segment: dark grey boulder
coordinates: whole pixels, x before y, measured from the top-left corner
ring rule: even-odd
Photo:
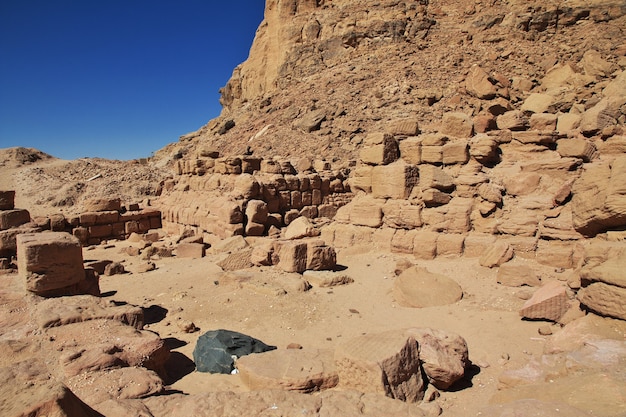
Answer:
[[[276,346],[267,345],[261,341],[241,333],[220,329],[209,331],[200,336],[193,353],[193,358],[196,365],[196,370],[200,372],[230,374],[234,369],[234,362],[233,355],[237,358],[253,353],[260,353],[276,349]]]

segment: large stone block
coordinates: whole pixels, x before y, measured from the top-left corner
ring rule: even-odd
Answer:
[[[372,195],[377,198],[386,198],[407,199],[413,188],[417,183],[419,178],[418,171],[416,166],[407,164],[403,161],[397,161],[388,165],[374,167],[372,171]]]
[[[85,272],[83,266],[82,248],[77,238],[65,232],[47,232],[32,234],[21,234],[16,237],[17,245],[18,269],[20,276],[24,279],[27,290],[39,294],[44,295],[50,291],[68,287],[78,283],[85,279]]]
[[[307,267],[307,263],[308,247],[307,243],[303,242],[287,241],[289,242],[280,242],[276,253],[278,253],[279,261],[277,267],[286,272],[294,272],[301,273],[305,271]]]
[[[525,302],[520,311],[520,316],[531,319],[545,319],[553,321],[557,321],[569,308],[569,300],[567,296],[565,285],[558,281],[551,281],[546,284],[537,290],[530,299]]]
[[[603,282],[595,282],[579,290],[577,297],[582,304],[601,315],[626,320],[626,303],[623,301],[626,300],[626,288],[619,287],[614,285],[610,285]]]
[[[470,138],[473,134],[473,122],[471,117],[465,113],[457,112],[452,112],[443,114],[441,132],[442,134],[460,138]]]
[[[400,156],[406,163],[412,164],[416,164],[416,165],[421,163],[421,139],[418,137],[410,137],[406,139],[399,142]]]
[[[0,230],[5,230],[17,227],[26,223],[30,222],[30,215],[28,211],[23,209],[13,209],[11,210],[6,210],[0,211]]]
[[[306,270],[313,270],[317,271],[324,270],[333,270],[336,266],[336,253],[334,248],[330,246],[326,246],[325,242],[321,240],[315,240],[307,243]]]
[[[192,243],[182,242],[177,245],[176,250],[176,256],[182,258],[201,258],[205,256],[206,249],[204,243]]]
[[[0,191],[0,210],[10,210],[14,209],[14,205],[15,191],[11,190],[9,191]]]
[[[409,229],[417,228],[422,226],[421,213],[421,206],[412,204],[408,201],[404,200],[394,200],[390,199],[383,205],[382,210],[384,215],[383,220],[384,224],[390,227],[396,228]]]
[[[121,208],[121,200],[118,198],[93,198],[86,201],[83,206],[84,211],[89,212],[112,211],[112,210],[119,211]]]
[[[361,150],[359,155],[362,162],[372,165],[386,165],[393,162],[398,159],[399,155],[398,141],[390,135],[385,135],[381,142],[382,143],[375,143],[365,147]]]
[[[351,339],[337,347],[335,354],[335,364],[339,378],[339,388],[382,394],[392,398],[408,402],[417,402],[423,400],[425,389],[425,384],[422,375],[419,356],[418,345],[414,338],[401,332],[389,332],[381,334],[368,334]]]

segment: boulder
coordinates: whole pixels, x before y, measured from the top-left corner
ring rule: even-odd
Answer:
[[[467,342],[460,335],[442,330],[427,328],[410,328],[405,331],[405,334],[412,337],[417,341],[423,370],[428,378],[429,382],[439,389],[445,390],[450,388],[454,383],[462,378],[469,363]]]
[[[418,137],[409,137],[399,142],[400,157],[408,164],[421,164],[421,139]]]
[[[425,382],[422,378],[418,346],[414,338],[406,335],[403,331],[390,331],[384,333],[363,335],[348,340],[337,347],[335,353],[335,364],[339,378],[339,383],[338,387],[344,390],[354,390],[366,393],[376,393],[383,394],[391,398],[409,402],[417,402],[423,400],[425,389]]]
[[[233,271],[250,268],[254,265],[252,258],[253,249],[245,249],[238,252],[234,252],[229,254],[223,259],[216,264],[225,271]]]
[[[258,223],[263,225],[267,222],[268,214],[268,208],[267,203],[261,200],[249,200],[246,207],[245,214],[248,222]]]
[[[332,388],[338,384],[338,376],[334,365],[333,350],[312,350],[289,349],[269,351],[259,355],[250,355],[244,356],[237,360],[236,365],[241,379],[250,390],[275,389],[308,393]]]
[[[462,298],[463,294],[462,288],[452,279],[444,275],[433,273],[424,268],[418,267],[412,267],[402,272],[395,280],[393,286],[393,295],[400,306],[419,308],[452,304],[458,301]]]
[[[519,131],[526,130],[529,126],[529,120],[521,111],[517,110],[511,110],[497,117],[496,122],[498,129],[504,130],[507,129],[513,131]]]
[[[496,86],[491,82],[488,73],[479,66],[475,64],[471,68],[465,79],[465,88],[470,95],[482,100],[489,100],[495,98],[497,91]]]
[[[25,283],[26,289],[40,295],[45,295],[52,291],[59,290],[77,284],[85,279],[85,272],[83,266],[82,249],[78,239],[68,233],[60,232],[33,233],[16,235],[18,264],[18,270]]]
[[[581,159],[585,162],[590,162],[597,154],[597,147],[591,142],[582,138],[571,138],[569,139],[563,139],[557,140],[557,152],[564,157],[572,157]]]
[[[308,217],[301,216],[291,222],[284,232],[284,238],[292,240],[295,239],[299,239],[307,237],[311,237],[319,235],[319,231],[314,225]]]
[[[20,227],[4,230],[0,230],[0,257],[4,257],[9,258],[16,255],[17,251],[17,247],[16,236],[20,234],[29,234],[41,232],[41,229],[37,227],[32,227],[28,223]]]
[[[270,351],[277,347],[268,345],[259,340],[241,333],[228,330],[220,329],[209,331],[200,336],[193,351],[193,356],[197,371],[201,372],[230,374],[235,368],[235,362],[233,357],[239,358],[252,353],[258,353]]]
[[[522,112],[533,113],[545,113],[549,108],[554,101],[554,97],[550,94],[538,93],[531,93],[524,101],[524,102],[520,108]]]
[[[567,295],[566,286],[562,283],[558,281],[550,281],[538,289],[529,300],[525,302],[520,311],[520,316],[530,319],[543,319],[557,322],[564,313],[569,309],[569,299]]]
[[[626,298],[626,288],[607,284],[603,282],[594,282],[578,290],[577,297],[581,304],[600,315],[626,320],[626,303],[623,302]]]
[[[387,130],[393,135],[406,136],[414,136],[420,133],[419,124],[418,119],[401,119],[395,120],[389,123]]]

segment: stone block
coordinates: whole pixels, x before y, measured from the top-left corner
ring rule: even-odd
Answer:
[[[92,238],[103,238],[112,236],[112,225],[110,224],[101,224],[99,225],[94,225],[89,227],[89,236]]]
[[[464,256],[469,257],[481,257],[488,249],[492,247],[496,240],[495,236],[491,234],[483,234],[471,233],[466,236],[464,243]]]
[[[569,301],[566,290],[566,286],[562,283],[558,281],[551,281],[544,285],[536,291],[530,299],[525,302],[520,311],[520,316],[530,319],[545,319],[557,322],[561,316],[569,309]]]
[[[355,191],[361,190],[367,193],[371,193],[372,185],[372,173],[373,167],[365,165],[363,166],[359,166],[352,171],[349,181],[351,188]]]
[[[386,201],[382,208],[384,224],[390,227],[400,229],[414,229],[422,226],[421,213],[421,206],[412,204],[408,201],[404,200],[393,200],[391,199]]]
[[[537,247],[536,254],[536,261],[542,264],[555,267],[568,269],[574,267],[574,244],[567,242],[540,240]]]
[[[594,282],[589,285],[579,290],[577,296],[580,303],[586,306],[593,311],[601,315],[626,320],[626,303],[623,302],[626,300],[626,288],[608,284],[603,282]]]
[[[385,201],[381,199],[377,199],[369,196],[356,197],[350,204],[341,208],[341,210],[348,210],[349,214],[349,220],[352,224],[376,228],[381,226],[383,221],[383,206]]]
[[[437,242],[437,256],[444,256],[448,255],[455,256],[459,256],[463,254],[464,243],[465,239],[465,235],[461,234],[452,233],[450,234],[442,234],[438,237]]]
[[[461,299],[463,294],[462,289],[456,281],[444,275],[430,272],[425,268],[414,266],[404,271],[394,280],[393,285],[392,292],[395,299],[398,304],[405,307],[417,308],[421,308],[453,304]]]
[[[421,189],[425,189],[432,188],[445,191],[451,191],[454,187],[454,182],[451,176],[446,173],[442,168],[432,165],[421,165],[419,168],[419,185]]]
[[[245,212],[248,222],[252,222],[260,224],[265,224],[269,213],[267,203],[261,200],[249,200]]]
[[[434,259],[437,254],[437,241],[440,234],[439,233],[423,230],[418,230],[415,234],[413,241],[413,253],[416,258],[421,259]]]
[[[119,221],[119,212],[115,211],[102,211],[96,213],[95,219],[94,221],[96,225],[109,224],[114,223]]]
[[[24,281],[27,290],[43,296],[50,291],[57,290],[77,284],[86,278],[83,266],[82,249],[79,240],[66,232],[45,232],[47,233],[23,234],[16,236],[17,247],[18,269],[20,275]]]
[[[451,201],[452,197],[451,195],[445,192],[433,188],[429,188],[422,191],[421,198],[424,203],[426,207],[435,207],[447,204]]]
[[[531,130],[544,131],[555,131],[557,123],[557,115],[549,113],[536,113],[531,115],[529,122],[530,128]]]
[[[504,130],[519,131],[526,130],[529,126],[529,120],[521,111],[517,110],[511,110],[497,117],[496,122],[498,129]]]
[[[41,229],[33,227],[24,226],[0,231],[0,258],[9,258],[16,255],[17,249],[16,236],[20,234],[31,233],[36,233],[41,231]]]
[[[496,86],[491,82],[488,73],[475,63],[471,68],[465,79],[465,88],[470,95],[482,100],[489,100],[495,98],[497,91]]]
[[[434,146],[426,145],[422,144],[421,149],[421,163],[440,164],[443,162],[443,146]]]
[[[395,120],[389,123],[387,131],[393,135],[408,136],[414,136],[420,133],[419,124],[418,119],[398,119],[400,120]]]
[[[481,256],[479,261],[480,265],[491,268],[501,265],[508,261],[513,257],[514,251],[512,247],[506,242],[502,241],[498,241],[493,245]]]
[[[532,113],[545,113],[549,109],[553,102],[555,98],[551,95],[542,93],[533,93],[528,96],[524,102],[521,107],[521,112]]]
[[[360,151],[359,156],[363,163],[371,165],[386,165],[397,160],[399,156],[399,150],[397,140],[391,136],[386,136],[382,143],[370,145],[365,147]]]
[[[464,164],[468,162],[469,158],[468,145],[468,141],[463,139],[457,139],[447,143],[443,146],[442,153],[442,160],[443,164],[447,165],[454,164]]]
[[[246,236],[263,236],[265,232],[265,225],[263,224],[252,222],[248,222],[245,227],[245,232]]]
[[[11,190],[9,191],[0,191],[0,210],[12,210],[14,209],[14,205],[15,191]]]
[[[335,364],[339,378],[339,387],[344,390],[352,390],[368,393],[377,393],[396,399],[408,402],[417,402],[423,400],[425,389],[425,384],[422,378],[419,356],[418,345],[414,338],[406,335],[401,332],[389,332],[381,334],[369,334],[350,339],[338,346],[335,352]]]
[[[115,211],[119,211],[121,208],[121,200],[118,198],[93,198],[88,200],[83,204],[83,208],[85,212]]]
[[[413,253],[414,247],[414,239],[417,232],[416,230],[408,230],[400,229],[396,230],[391,240],[391,252],[396,253],[405,253],[409,254]]]
[[[326,246],[325,242],[321,240],[316,240],[307,242],[306,270],[312,270],[316,271],[325,270],[333,270],[336,266],[336,253],[334,248],[330,246]]]
[[[18,227],[31,221],[30,215],[28,211],[24,209],[13,209],[11,210],[4,210],[0,211],[0,230],[5,230]]]
[[[472,118],[467,114],[459,112],[448,112],[443,114],[442,125],[440,131],[442,134],[460,138],[470,138],[473,134],[473,127],[474,129]]]
[[[556,129],[560,133],[565,133],[574,130],[578,128],[580,124],[581,116],[577,114],[569,113],[558,115]]]
[[[418,137],[409,137],[405,139],[400,141],[399,144],[400,157],[407,163],[416,165],[422,163],[421,156],[421,139]]]
[[[508,264],[501,265],[497,273],[497,282],[503,285],[513,287],[518,287],[526,285],[529,286],[537,287],[541,285],[541,281],[533,269],[529,265],[506,263]]]
[[[375,166],[372,171],[372,195],[376,198],[387,198],[406,199],[410,194],[414,185],[416,185],[419,179],[418,171],[416,166],[407,164],[403,161],[397,161],[391,164],[382,166]]]
[[[292,272],[303,273],[307,268],[308,245],[304,242],[289,241],[285,242],[280,242],[277,252],[279,260],[277,267],[286,272]]]
[[[563,157],[570,157],[579,158],[586,162],[590,162],[597,154],[597,149],[595,145],[587,139],[579,138],[570,138],[566,139],[561,139],[557,141],[557,152]]]
[[[182,258],[200,258],[204,257],[206,252],[205,245],[202,243],[179,243],[176,248],[176,256]]]

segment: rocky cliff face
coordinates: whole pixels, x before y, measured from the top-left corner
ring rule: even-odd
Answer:
[[[264,20],[258,30],[248,59],[234,70],[232,77],[222,91],[223,114],[198,131],[183,137],[182,152],[187,152],[198,144],[214,148],[228,155],[242,153],[249,147],[258,156],[283,156],[302,155],[346,160],[355,159],[364,133],[385,130],[386,124],[398,118],[412,117],[419,121],[423,131],[436,131],[445,111],[462,111],[474,118],[487,110],[485,101],[501,97],[511,107],[518,107],[529,94],[549,89],[539,82],[554,65],[571,65],[577,81],[570,80],[567,92],[562,91],[556,110],[567,114],[576,104],[585,106],[601,97],[602,82],[616,70],[625,48],[618,40],[623,38],[624,2],[582,1],[555,2],[517,1],[477,1],[471,3],[447,0],[421,1],[325,1],[267,0]],[[596,69],[595,79],[585,81],[586,70],[583,55],[591,50],[608,63],[608,67]],[[468,86],[466,81],[474,65],[481,67],[482,85]]]

